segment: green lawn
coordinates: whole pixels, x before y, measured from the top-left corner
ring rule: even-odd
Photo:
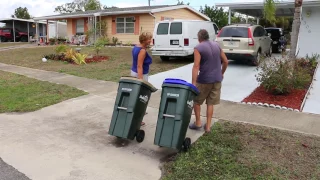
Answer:
[[[67,64],[63,62],[57,61],[49,61],[44,64],[41,60],[44,54],[50,54],[54,53],[54,47],[34,47],[36,48],[15,49],[1,52],[0,61],[2,63],[11,64],[28,67],[32,68],[65,73],[73,75],[95,79],[117,82],[121,76],[126,76],[130,75],[130,71],[132,62],[131,52],[133,48],[127,47],[121,47],[117,48],[113,47],[106,47],[102,49],[100,54],[103,55],[109,56],[110,60],[97,63],[92,63],[85,65],[78,66],[80,65]],[[150,68],[150,74],[154,74],[176,68],[193,62],[189,59],[180,59],[172,60],[168,62],[162,62],[159,57],[153,57],[153,63]],[[88,54],[95,54],[94,49],[87,47],[80,47],[82,48],[81,52]],[[185,73],[191,73],[190,71]]]
[[[0,44],[0,48],[14,46],[25,45],[29,43],[21,42],[14,42],[16,43],[12,42],[3,42],[1,43]]]
[[[56,104],[65,100],[87,94],[86,92],[79,90],[75,88],[64,85],[60,85],[42,81],[37,80],[20,75],[15,74],[6,72],[0,71],[0,113],[11,112],[25,112],[34,111],[50,105]]]
[[[263,127],[239,123],[220,121],[212,127],[212,133],[201,137],[190,150],[189,152],[179,154],[166,163],[163,168],[164,174],[163,180],[211,180],[215,179],[228,180],[249,180],[258,179],[262,180],[277,179],[317,180],[320,179],[320,137],[315,137]]]

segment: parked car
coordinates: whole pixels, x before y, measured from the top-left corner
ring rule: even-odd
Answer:
[[[13,30],[13,28],[0,28],[0,42],[13,41],[14,41]],[[20,31],[17,29],[15,29],[15,33],[16,39],[14,40],[24,42],[28,42],[28,33]]]
[[[209,34],[210,40],[214,40],[219,31],[218,26],[214,23],[210,21],[192,20],[165,20],[159,22],[156,24],[153,36],[154,37],[153,42],[154,45],[152,51],[152,56],[160,56],[161,60],[165,61],[170,59],[170,57],[182,57],[193,56],[194,51],[194,47],[199,43],[198,41],[197,34],[200,29],[206,29]]]
[[[243,24],[235,24],[233,25],[229,25],[222,28],[217,36],[216,40],[224,51],[228,59],[246,61],[253,65],[257,66],[259,64],[261,55],[272,56],[272,40],[267,34],[267,33],[263,27],[259,25]]]
[[[272,48],[274,50],[272,51],[277,53],[282,52],[283,48],[287,47],[286,46],[286,42],[287,42],[284,36],[282,28],[268,27],[269,28],[265,28],[265,29],[270,36],[273,41]]]

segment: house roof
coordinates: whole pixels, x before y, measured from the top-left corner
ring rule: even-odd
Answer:
[[[18,21],[27,22],[33,23],[36,21],[33,19],[28,19],[12,18],[2,18],[1,20],[0,18],[0,23],[6,23],[14,21]],[[46,21],[42,21],[44,20],[40,21],[37,23],[46,24]],[[52,23],[56,21],[54,21],[49,21],[49,23]],[[64,22],[58,22],[60,23],[67,24]]]
[[[215,3],[216,7],[228,7],[231,11],[240,13],[255,17],[261,17],[263,16],[264,2],[262,1],[260,2],[243,2],[223,3]],[[292,1],[280,1],[276,3],[276,16],[293,16],[295,7],[294,4],[294,0],[290,0]],[[304,0],[303,3],[303,7],[305,7],[320,6],[320,1],[318,0]]]
[[[149,13],[153,13],[172,10],[186,8],[202,17],[207,20],[210,20],[210,18],[191,7],[187,5],[160,5],[156,6],[142,6],[136,7],[116,8],[112,8],[103,10],[85,11],[86,12],[81,11],[72,13],[67,13],[55,15],[39,17],[32,18],[35,20],[47,20],[51,19],[51,20],[68,18],[85,17],[99,16],[105,15],[103,16],[110,15],[128,14]]]

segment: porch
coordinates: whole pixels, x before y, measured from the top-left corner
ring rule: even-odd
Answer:
[[[102,16],[98,13],[96,13],[92,15],[86,14],[88,15],[79,15],[72,17],[74,16],[66,15],[65,17],[60,15],[61,16],[55,17],[56,16],[46,17],[34,18],[36,22],[37,23],[44,20],[48,22],[49,21],[54,22],[55,26],[55,27],[58,31],[58,26],[59,22],[64,21],[66,24],[66,35],[62,38],[66,38],[67,43],[78,45],[83,45],[92,44],[100,37],[104,34],[102,24],[101,22],[103,21]],[[49,42],[50,37],[46,35],[46,42]],[[51,28],[47,26],[47,32],[49,32]],[[57,35],[55,38],[59,38]]]

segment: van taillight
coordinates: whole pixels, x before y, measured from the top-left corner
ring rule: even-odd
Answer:
[[[184,39],[184,46],[189,46],[189,39],[185,38],[187,39]]]
[[[155,40],[153,38],[153,46],[155,44]]]
[[[251,30],[252,29],[248,28],[248,46],[254,46],[254,40],[252,36]]]

